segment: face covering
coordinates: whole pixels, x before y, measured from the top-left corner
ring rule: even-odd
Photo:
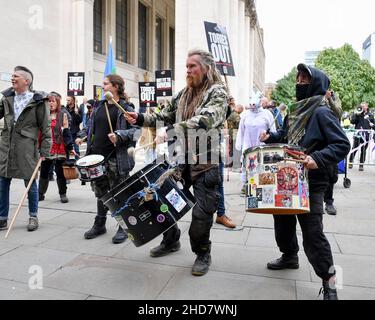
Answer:
[[[259,104],[254,104],[250,106],[250,111],[254,113],[259,113],[261,110],[261,105]]]
[[[310,85],[308,84],[297,84],[296,87],[296,95],[297,101],[300,101],[305,99],[309,97],[307,97],[308,90]]]

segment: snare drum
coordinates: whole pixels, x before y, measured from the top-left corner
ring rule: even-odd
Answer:
[[[167,178],[160,188],[156,190],[157,194],[156,199],[149,201],[144,201],[143,197],[133,197],[146,188],[156,183],[160,177],[170,170],[169,164],[166,162],[158,164],[150,164],[126,180],[110,191],[101,199],[104,204],[111,212],[120,225],[128,232],[129,239],[132,240],[137,248],[149,242],[168,230],[173,226],[187,213],[193,208],[196,202],[194,197],[189,190],[183,188],[182,184],[171,177]]]
[[[105,175],[106,170],[105,169],[105,160],[104,156],[98,155],[90,155],[85,157],[84,157],[77,161],[76,164],[77,169],[79,174],[79,179],[83,182],[92,182],[97,180],[101,178]]]
[[[306,214],[310,212],[308,177],[308,172],[302,163],[297,161],[303,159],[303,151],[300,147],[281,144],[272,144],[251,148],[244,153],[245,159],[248,183],[246,199],[246,212],[265,214],[284,215]]]

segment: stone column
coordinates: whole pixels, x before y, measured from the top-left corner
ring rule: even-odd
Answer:
[[[76,72],[85,72],[85,94],[88,98],[92,98],[93,92],[93,84],[94,54],[93,43],[94,39],[93,26],[94,22],[93,18],[94,4],[94,0],[72,0],[68,15],[65,9],[62,10],[60,18],[61,35],[63,38],[60,43],[61,47],[61,57],[63,68],[62,72],[64,92],[61,92],[63,96],[66,95],[67,79],[67,72],[73,71]],[[64,3],[60,2],[60,8],[67,7],[67,3],[63,1]]]

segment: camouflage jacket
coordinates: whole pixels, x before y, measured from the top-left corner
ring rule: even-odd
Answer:
[[[241,118],[240,114],[235,111],[233,111],[230,116],[227,120],[229,132],[233,132],[233,130],[238,130],[241,119]]]
[[[174,132],[182,132],[185,134],[185,138],[194,132],[200,132],[204,131],[211,137],[212,132],[215,132],[215,138],[218,133],[217,139],[211,138],[211,143],[208,144],[207,149],[207,153],[217,152],[217,154],[220,154],[221,146],[220,147],[221,132],[224,127],[228,106],[228,94],[226,88],[223,84],[215,84],[209,89],[207,91],[201,103],[196,109],[195,115],[191,118],[185,121],[181,118],[183,117],[182,110],[179,110],[179,101],[184,91],[181,91],[173,97],[171,101],[160,113],[148,114],[143,114],[143,123],[138,123],[145,127],[150,127],[161,126],[157,123],[160,122],[162,126],[168,126],[171,130],[173,126]],[[200,151],[195,154],[199,157],[202,152]],[[189,147],[189,140],[193,139],[186,139]],[[192,150],[187,149],[187,153]]]

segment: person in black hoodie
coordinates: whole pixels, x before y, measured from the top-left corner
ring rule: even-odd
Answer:
[[[364,167],[363,165],[366,160],[366,151],[368,147],[370,138],[370,134],[369,130],[374,129],[374,117],[369,112],[369,107],[367,103],[363,102],[359,108],[359,112],[352,115],[351,119],[351,123],[355,125],[355,130],[368,130],[360,133],[354,137],[353,150],[354,150],[361,146],[361,151],[360,160],[359,171],[364,171]],[[357,151],[352,151],[350,155],[350,161],[349,168],[351,169],[353,166],[353,161],[357,152]]]
[[[304,163],[309,173],[310,213],[297,216],[302,230],[304,250],[317,275],[322,279],[323,283],[322,289],[324,300],[338,300],[335,284],[336,280],[332,253],[330,245],[323,231],[323,198],[329,183],[329,178],[338,162],[345,158],[350,150],[350,144],[337,118],[332,111],[326,104],[324,97],[330,85],[330,80],[323,72],[315,68],[300,64],[298,67],[296,91],[297,103],[291,107],[290,113],[286,118],[282,128],[275,133],[263,132],[260,137],[261,141],[268,143],[282,142],[303,147],[307,156]],[[299,248],[296,233],[296,215],[275,216],[274,220],[276,241],[280,250],[283,254],[280,258],[268,263],[267,268],[272,270],[299,269],[298,254]]]
[[[135,147],[134,135],[138,128],[131,125],[126,121],[122,112],[117,109],[115,105],[110,104],[106,101],[101,101],[95,108],[91,117],[88,128],[85,129],[78,133],[78,138],[76,142],[79,146],[87,137],[87,155],[91,155],[95,154],[104,156],[106,164],[106,176],[99,180],[92,182],[92,188],[97,199],[97,215],[93,227],[84,234],[84,238],[88,240],[93,239],[105,233],[108,208],[103,203],[100,199],[116,186],[128,178],[135,165],[134,158],[127,153],[128,147]],[[124,92],[124,81],[119,75],[109,75],[104,79],[103,86],[105,92],[111,92],[115,100],[128,112],[134,112],[134,109],[129,106],[125,99]],[[119,226],[118,231],[112,239],[113,244],[119,244],[124,242],[128,237],[126,231]],[[106,110],[107,105],[112,127],[115,133],[111,133]]]

